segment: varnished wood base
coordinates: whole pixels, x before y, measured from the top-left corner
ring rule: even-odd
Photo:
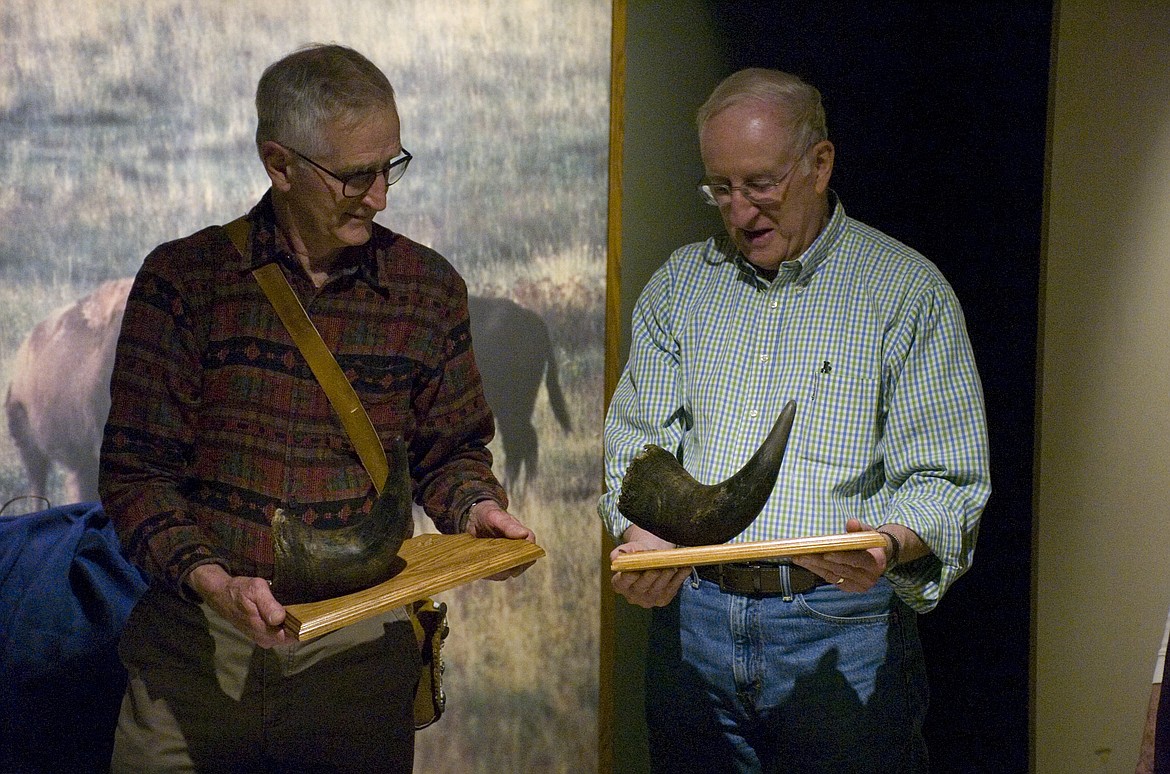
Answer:
[[[874,530],[823,536],[690,547],[620,554],[611,561],[611,571],[615,572],[673,568],[789,557],[806,554],[856,550],[887,546],[885,538]]]
[[[464,584],[533,562],[546,554],[538,545],[525,541],[500,538],[478,538],[465,533],[453,535],[425,534],[405,540],[398,554],[406,563],[405,570],[375,587],[331,599],[287,606],[284,628],[298,640],[304,641],[383,612]]]

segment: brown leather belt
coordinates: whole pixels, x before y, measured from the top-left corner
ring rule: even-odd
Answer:
[[[723,592],[759,596],[779,596],[785,594],[782,575],[786,570],[789,580],[789,592],[794,595],[806,593],[828,582],[806,569],[797,565],[760,562],[748,562],[698,566],[696,570],[699,577],[717,584]]]

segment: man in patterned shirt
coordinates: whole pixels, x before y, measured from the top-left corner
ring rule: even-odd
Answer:
[[[272,187],[248,215],[249,248],[239,252],[219,225],[157,248],[144,261],[128,300],[112,382],[112,405],[102,447],[100,495],[131,558],[150,575],[153,585],[131,615],[119,649],[131,675],[116,733],[114,771],[411,771],[413,760],[413,693],[419,669],[418,643],[401,608],[299,644],[281,629],[286,611],[270,590],[274,561],[271,521],[276,508],[319,529],[339,528],[370,511],[376,490],[333,409],[250,270],[276,262],[363,402],[384,446],[398,435],[406,440],[414,498],[443,532],[533,540],[533,533],[506,511],[507,497],[491,471],[492,420],[471,350],[465,282],[438,253],[373,223],[412,157],[403,147],[393,89],[383,73],[359,53],[340,46],[311,46],[268,67],[257,88],[257,147]]]
[[[623,473],[646,443],[678,451],[687,470],[702,484],[726,480],[752,456],[787,400],[797,401],[796,419],[777,484],[759,517],[731,542],[782,539],[877,529],[885,535],[886,547],[800,557],[758,566],[713,566],[614,574],[613,588],[634,604],[654,609],[647,651],[646,698],[651,756],[656,771],[926,772],[928,764],[921,731],[928,695],[914,616],[933,608],[949,585],[970,566],[979,517],[990,491],[982,393],[959,304],[938,269],[915,251],[848,217],[829,185],[834,159],[818,90],[789,74],[754,68],[735,73],[718,86],[698,113],[704,200],[719,208],[728,235],[678,249],[648,283],[634,310],[631,354],[608,411],[605,432],[607,490],[598,508],[621,553],[672,547],[624,518],[617,507]]]

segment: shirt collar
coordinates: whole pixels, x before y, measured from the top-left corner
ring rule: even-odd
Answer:
[[[250,225],[249,254],[245,256],[237,253],[226,262],[226,268],[242,271],[250,271],[263,265],[276,261],[290,267],[297,267],[296,259],[278,246],[275,216],[270,189],[245,217]],[[378,230],[375,226],[375,233],[367,244],[344,249],[334,275],[352,275],[379,290],[386,291],[385,284],[381,281],[377,258],[378,248],[373,245],[378,239]]]
[[[835,192],[830,189],[827,194],[830,213],[828,222],[814,241],[801,256],[794,260],[781,264],[781,272],[797,270],[794,280],[797,284],[806,284],[835,249],[846,228],[846,216],[844,208]]]

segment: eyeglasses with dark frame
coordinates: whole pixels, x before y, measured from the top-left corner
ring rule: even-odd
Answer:
[[[698,187],[698,191],[706,204],[721,207],[731,204],[734,191],[738,190],[752,204],[758,206],[773,206],[782,202],[787,189],[779,190],[785,181],[790,177],[803,156],[797,158],[791,163],[787,171],[777,178],[759,178],[747,181],[743,185],[734,186],[724,183],[701,182]]]
[[[413,156],[404,147],[400,155],[394,159],[384,168],[376,171],[363,171],[343,176],[337,174],[295,149],[288,146],[283,146],[300,158],[342,183],[342,193],[345,198],[356,198],[364,195],[374,183],[380,173],[385,177],[387,187],[391,186],[400,180],[405,173]]]

